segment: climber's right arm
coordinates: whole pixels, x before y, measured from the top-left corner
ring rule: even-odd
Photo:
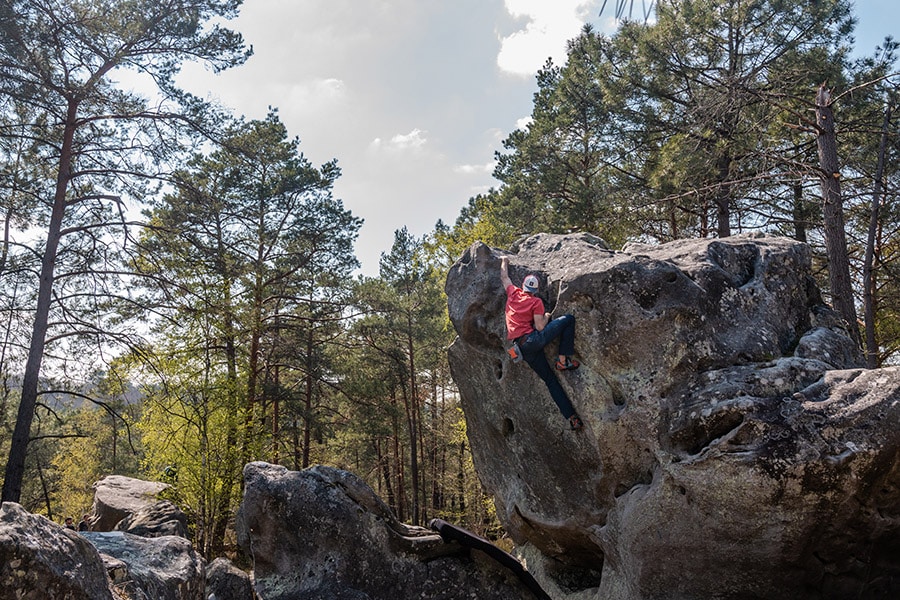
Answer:
[[[512,282],[508,274],[508,257],[501,257],[500,274],[501,282],[502,284],[505,291],[509,285],[512,285]]]

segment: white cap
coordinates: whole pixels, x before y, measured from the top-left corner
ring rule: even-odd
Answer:
[[[539,282],[537,277],[532,274],[528,274],[525,278],[523,282],[523,290],[530,293],[537,293],[539,286]]]

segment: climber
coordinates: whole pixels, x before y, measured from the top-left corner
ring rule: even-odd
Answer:
[[[544,382],[563,416],[568,419],[572,430],[582,429],[583,425],[564,390],[554,374],[544,353],[544,347],[556,338],[560,338],[556,369],[562,371],[573,370],[579,368],[579,362],[573,358],[575,318],[571,315],[564,315],[551,320],[549,313],[545,312],[543,301],[536,295],[539,285],[537,277],[532,274],[526,275],[521,289],[514,285],[508,276],[508,257],[501,257],[500,278],[507,297],[505,311],[507,336],[521,351],[522,357]]]

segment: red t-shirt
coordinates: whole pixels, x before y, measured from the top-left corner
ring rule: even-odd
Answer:
[[[514,285],[509,285],[506,289],[507,299],[505,313],[508,339],[512,340],[532,332],[534,328],[534,315],[543,315],[545,311],[543,301],[538,297],[529,294]]]

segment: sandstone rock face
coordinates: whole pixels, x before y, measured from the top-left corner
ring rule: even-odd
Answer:
[[[336,600],[397,599],[412,598],[423,599],[532,600],[533,596],[515,579],[489,562],[468,556],[457,546],[445,543],[439,535],[421,528],[407,526],[397,521],[383,502],[361,480],[347,472],[320,466],[298,472],[265,463],[250,463],[244,468],[245,491],[236,526],[240,545],[253,558],[255,589],[261,600],[310,600],[326,598]]]
[[[147,481],[118,475],[109,475],[94,484],[95,493],[90,521],[92,531],[113,531],[121,520],[130,517],[142,511],[146,511],[159,501],[158,495],[170,486],[164,483]]]
[[[148,537],[173,536],[188,537],[187,518],[183,511],[167,500],[160,500],[148,506],[141,507],[135,512],[127,515],[115,525],[114,530],[127,532],[137,536]]]
[[[253,600],[254,596],[251,582],[248,574],[234,566],[227,558],[215,558],[207,567],[206,572],[207,581],[206,586],[206,600]]]
[[[602,242],[588,235],[538,235],[522,241],[512,254],[475,243],[451,270],[447,282],[450,316],[459,336],[448,355],[460,391],[477,470],[496,501],[499,516],[552,595],[605,600],[896,597],[900,589],[900,369],[867,371],[839,319],[823,304],[811,277],[808,247],[787,239],[744,236],[607,250]],[[554,316],[569,313],[576,317],[576,352],[583,364],[579,371],[557,374],[585,423],[585,430],[570,431],[537,376],[523,363],[513,364],[504,353],[504,294],[499,281],[500,256],[509,255],[511,279],[518,285],[529,271],[538,274],[545,303]]]
[[[100,552],[114,578],[113,583],[131,600],[201,600],[205,598],[204,592],[206,581],[204,560],[194,552],[189,541],[179,536],[167,536],[146,538],[122,532],[90,532],[81,534]]]
[[[103,563],[95,549],[80,535],[56,524],[43,517],[29,513],[18,504],[6,502],[0,505],[0,598],[22,600],[45,600],[50,598],[72,600],[113,600]]]

